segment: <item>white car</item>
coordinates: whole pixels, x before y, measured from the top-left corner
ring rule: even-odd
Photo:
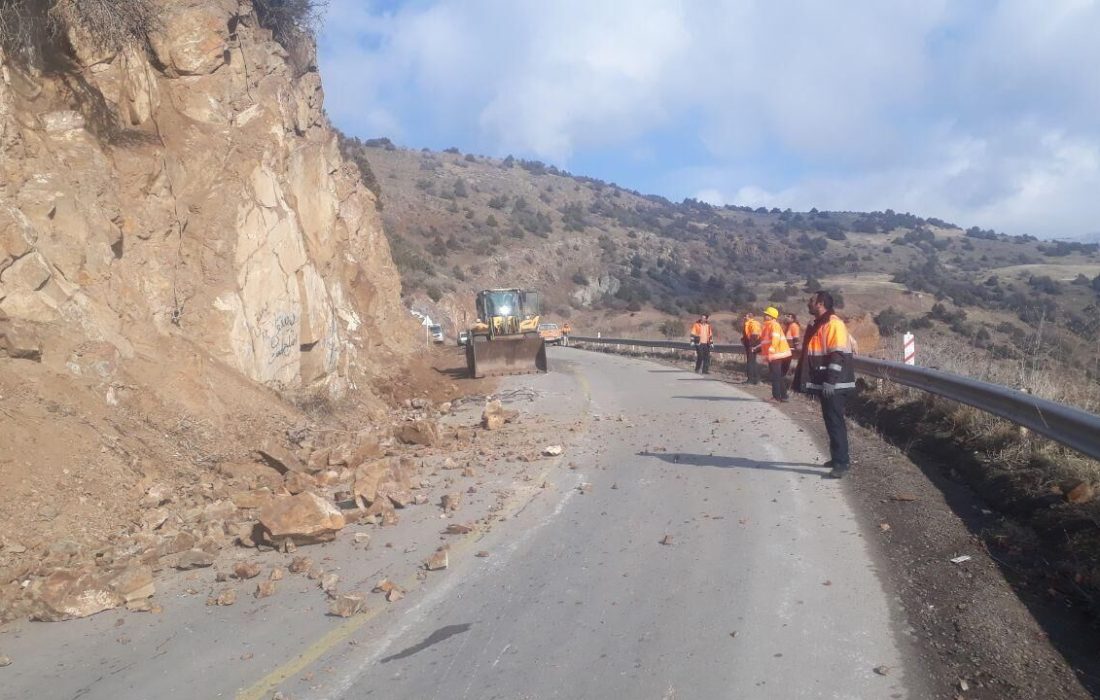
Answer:
[[[443,343],[445,339],[444,336],[443,331],[440,325],[430,325],[429,328],[429,332],[431,336],[433,341],[437,343]]]

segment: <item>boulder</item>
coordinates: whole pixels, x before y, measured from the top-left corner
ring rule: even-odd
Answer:
[[[41,621],[60,621],[85,617],[120,606],[125,602],[123,597],[116,591],[103,573],[92,568],[57,569],[47,577],[32,581],[28,588],[28,593],[33,602],[32,618]]]
[[[284,477],[284,487],[288,493],[294,495],[313,490],[317,487],[317,481],[311,476],[307,474],[296,472],[288,472]]]
[[[0,357],[28,360],[35,362],[41,362],[42,356],[42,344],[36,332],[28,324],[11,320],[0,312]]]
[[[268,465],[284,475],[289,472],[307,473],[307,469],[303,463],[286,448],[271,442],[267,442],[256,451],[260,459]]]
[[[503,427],[505,423],[505,414],[500,400],[493,400],[487,401],[482,415],[482,427],[488,430],[497,430]]]
[[[192,549],[181,554],[175,566],[179,570],[188,570],[198,568],[206,568],[213,565],[215,558],[213,555],[200,549]]]
[[[152,597],[155,591],[152,569],[146,566],[131,566],[119,572],[112,577],[110,584],[113,590],[127,603]]]
[[[307,544],[334,540],[336,531],[344,527],[346,523],[344,516],[335,505],[310,492],[304,492],[296,495],[275,498],[260,510],[258,519],[273,543],[279,543],[288,540],[296,544]]]
[[[425,446],[434,446],[440,443],[440,437],[438,425],[435,421],[420,419],[406,422],[397,428],[394,433],[395,438],[405,444]]]

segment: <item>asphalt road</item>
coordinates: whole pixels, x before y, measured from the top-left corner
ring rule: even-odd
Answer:
[[[195,601],[167,607],[159,618],[105,614],[73,623],[25,626],[0,643],[17,663],[0,671],[0,697],[163,698],[177,697],[302,698],[458,699],[643,698],[915,698],[927,696],[924,678],[900,623],[899,608],[883,589],[870,550],[838,483],[821,478],[825,456],[810,437],[773,407],[724,383],[644,361],[567,349],[551,351],[551,374],[506,379],[505,389],[533,389],[535,399],[524,408],[529,420],[576,424],[559,437],[566,454],[522,477],[531,487],[517,490],[500,514],[504,523],[452,548],[451,567],[414,586],[404,601],[346,621],[324,616],[315,592],[287,590],[277,598],[213,610]],[[380,565],[352,566],[346,538],[323,551],[345,567],[345,578],[365,583],[387,571]],[[413,525],[396,537],[394,551],[418,536]],[[430,536],[439,530],[434,514],[417,526]],[[186,581],[175,585],[176,598],[186,599]]]

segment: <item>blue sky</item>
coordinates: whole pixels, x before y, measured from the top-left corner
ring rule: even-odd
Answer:
[[[891,209],[1014,233],[1070,238],[1100,232],[1100,23],[1100,0],[895,0],[800,1],[666,0],[331,0],[319,41],[328,115],[345,132],[365,138],[387,136],[400,145],[539,159],[574,172],[677,200],[692,196],[717,204],[856,210]]]

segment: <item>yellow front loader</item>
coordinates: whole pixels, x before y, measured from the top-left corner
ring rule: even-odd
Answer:
[[[466,347],[467,365],[470,377],[476,378],[548,371],[545,343],[538,331],[540,316],[538,292],[516,289],[492,289],[479,292],[476,298],[477,321],[469,331]]]

